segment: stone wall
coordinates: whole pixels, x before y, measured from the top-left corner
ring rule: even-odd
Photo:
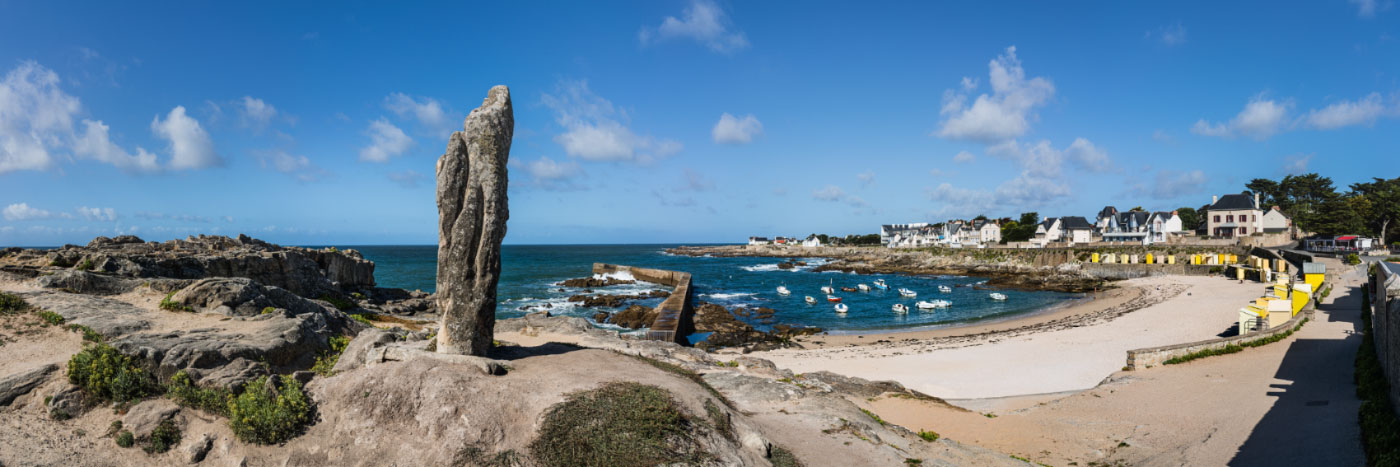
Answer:
[[[1192,265],[1180,263],[1174,264],[1127,264],[1089,263],[1080,263],[1081,272],[1097,279],[1110,280],[1123,280],[1144,277],[1171,275],[1192,275],[1197,276],[1210,274],[1210,268],[1218,266],[1204,265]]]
[[[1307,306],[1290,320],[1278,326],[1263,331],[1242,335],[1166,346],[1129,350],[1127,353],[1126,370],[1138,370],[1160,365],[1167,360],[1206,350],[1221,349],[1229,345],[1265,338],[1284,333],[1294,328],[1305,318],[1310,319],[1314,313],[1312,301]]]
[[[674,342],[684,345],[689,345],[686,337],[694,331],[694,316],[692,304],[692,286],[690,273],[601,263],[594,263],[593,274],[609,274],[625,272],[638,280],[674,287],[672,294],[656,307],[658,314],[656,319],[649,327],[647,339]]]
[[[1373,338],[1377,355],[1390,386],[1390,398],[1393,406],[1400,412],[1400,264],[1382,262],[1378,264],[1376,273],[1372,276],[1369,288],[1371,303]]]

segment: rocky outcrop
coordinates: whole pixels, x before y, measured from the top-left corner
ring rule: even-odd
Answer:
[[[575,288],[597,288],[618,285],[626,285],[635,284],[636,280],[621,279],[610,277],[596,278],[598,277],[587,277],[565,280],[559,283],[560,286]]]
[[[46,292],[22,292],[17,294],[32,306],[54,312],[64,317],[67,324],[85,326],[107,338],[111,338],[150,329],[153,323],[145,316],[145,310],[125,302],[103,297],[61,292]]]
[[[178,290],[188,285],[194,281],[187,279],[174,279],[156,278],[142,279],[100,274],[78,270],[61,270],[54,273],[38,277],[36,281],[40,287],[51,289],[57,289],[80,294],[114,295],[129,292],[143,286],[163,292]]]
[[[465,131],[452,134],[445,154],[439,159],[436,166],[439,231],[436,295],[441,324],[437,337],[437,352],[476,355],[485,355],[491,347],[496,307],[496,289],[501,267],[500,244],[506,232],[506,223],[509,216],[507,194],[507,165],[513,132],[513,112],[508,87],[497,86],[492,88],[481,106],[470,113],[464,125]]]
[[[307,299],[275,286],[265,286],[246,278],[230,278],[220,277],[199,280],[171,296],[169,300],[178,304],[192,307],[196,311],[218,313],[231,316],[257,316],[269,309],[284,309],[295,315],[310,313],[331,313],[335,308],[329,303]]]
[[[28,393],[45,380],[51,374],[57,370],[58,366],[54,364],[49,364],[16,374],[0,378],[0,406],[9,405],[18,397]]]
[[[670,292],[662,290],[654,290],[645,293],[630,295],[615,295],[609,294],[587,295],[576,295],[570,296],[567,300],[571,302],[576,302],[585,307],[602,307],[615,308],[625,305],[628,301],[642,300],[656,298],[665,298],[670,296]]]
[[[638,329],[649,326],[655,321],[659,313],[655,308],[638,305],[633,305],[624,310],[613,313],[607,318],[607,322],[631,329]]]
[[[69,270],[83,271],[112,277],[141,279],[140,285],[157,278],[193,280],[214,277],[243,277],[268,285],[280,287],[306,297],[374,286],[373,263],[366,260],[355,250],[315,249],[279,246],[242,235],[236,237],[200,236],[160,243],[143,241],[130,235],[114,238],[98,237],[86,246],[68,245],[55,250],[24,250],[0,256],[0,269],[32,277]],[[52,287],[79,290],[88,288],[97,293],[122,293],[138,282],[101,279],[83,275],[69,275],[49,280]]]

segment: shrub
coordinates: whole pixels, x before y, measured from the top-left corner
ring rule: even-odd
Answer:
[[[163,453],[168,451],[175,446],[181,441],[181,434],[178,428],[170,420],[166,420],[159,423],[156,428],[152,431],[149,443],[145,448],[146,453]]]
[[[99,333],[87,326],[79,324],[69,324],[67,327],[68,330],[82,333],[84,342],[85,341],[96,343],[100,343],[104,341],[104,337]]]
[[[322,353],[310,370],[322,376],[331,376],[340,356],[348,345],[350,338],[346,336],[334,336],[329,339],[330,350]]]
[[[30,306],[21,298],[11,294],[0,292],[0,313],[9,314],[27,310]]]
[[[122,430],[115,439],[116,444],[120,447],[125,448],[133,447],[135,441],[134,436],[129,430]]]
[[[82,263],[77,266],[78,269],[85,271],[89,271],[94,270],[95,266],[92,260],[85,258]]]
[[[290,439],[299,433],[312,419],[312,411],[309,398],[303,391],[300,383],[290,378],[281,378],[281,388],[276,390],[268,387],[268,377],[264,376],[249,383],[242,394],[229,399],[228,405],[229,423],[236,437],[245,442],[261,444],[274,444]]]
[[[66,320],[63,316],[51,311],[45,310],[39,310],[36,314],[45,322],[52,325],[60,325],[64,324]]]
[[[791,452],[784,448],[774,445],[770,450],[769,459],[774,467],[801,467],[803,464]]]
[[[348,315],[353,320],[372,327],[376,327],[373,321],[372,321],[363,314],[357,313],[353,313]]]
[[[570,394],[565,401],[552,407],[544,416],[538,438],[529,446],[533,455],[542,465],[557,466],[584,465],[588,466],[682,464],[699,464],[709,457],[697,447],[690,432],[691,424],[665,389],[631,382],[613,382],[598,389]]]
[[[926,441],[931,442],[938,440],[941,436],[937,433],[932,431],[928,431],[920,430],[918,433],[919,437]]]
[[[1360,257],[1355,253],[1351,253],[1346,256],[1346,263],[1350,265],[1356,265],[1361,263]]]
[[[153,378],[136,364],[135,360],[121,353],[109,345],[101,343],[87,346],[84,350],[74,355],[68,362],[67,371],[69,382],[83,389],[89,395],[99,400],[112,400],[118,402],[125,402],[139,399],[155,391],[156,385]]]
[[[276,307],[268,306],[261,310],[261,314],[267,314],[274,313],[277,309]]]
[[[172,296],[177,292],[173,291],[167,294],[162,300],[159,305],[159,308],[168,311],[179,311],[192,312],[195,310],[191,307],[171,300]]]
[[[230,394],[227,390],[216,388],[202,388],[195,385],[190,377],[185,371],[181,370],[174,374],[166,388],[166,395],[180,405],[196,408],[207,412],[219,415],[227,415],[229,406]]]

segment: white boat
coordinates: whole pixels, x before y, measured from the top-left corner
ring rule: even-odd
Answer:
[[[938,290],[943,293],[948,293],[952,292],[952,287],[945,285],[938,285]]]
[[[783,295],[790,295],[791,293],[789,289],[787,287],[783,286],[778,286],[776,290],[778,294]]]
[[[1008,297],[1004,294],[994,292],[989,294],[989,297],[994,300],[1002,301],[1007,300]]]
[[[834,308],[837,313],[841,314],[845,314],[848,310],[849,307],[845,304],[841,303],[837,303]]]
[[[822,286],[821,288],[821,292],[828,295],[833,294],[835,290],[834,287],[830,286]]]
[[[908,308],[906,305],[897,303],[892,306],[892,311],[899,313],[908,313]]]
[[[877,279],[873,281],[873,285],[877,288],[884,289],[888,289],[888,285],[886,283],[883,279]]]
[[[807,304],[813,304],[817,303],[817,301],[814,297],[810,296],[805,296],[805,299],[804,299]]]
[[[916,297],[917,293],[909,289],[905,288],[901,288],[897,290],[901,296],[908,297]]]
[[[916,307],[920,309],[931,309],[946,308],[951,306],[951,302],[944,300],[934,300],[930,301],[920,301],[916,303]]]
[[[868,285],[863,283],[862,284],[858,284],[857,287],[860,291],[865,292],[870,290],[872,288]]]

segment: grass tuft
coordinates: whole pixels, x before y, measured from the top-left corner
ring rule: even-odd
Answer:
[[[166,452],[180,443],[182,437],[179,429],[170,420],[166,420],[159,423],[156,428],[152,431],[149,443],[144,449],[147,453],[155,453],[157,454]]]
[[[227,390],[219,388],[201,388],[194,384],[191,378],[185,371],[181,370],[174,374],[166,388],[166,395],[178,404],[183,406],[192,407],[210,413],[227,417],[231,395]]]
[[[796,457],[793,453],[782,447],[775,445],[771,447],[769,454],[769,459],[774,467],[800,467],[803,465]]]
[[[61,326],[67,321],[63,316],[51,311],[45,310],[38,310],[36,313],[43,321],[49,325]]]
[[[709,455],[701,450],[693,438],[691,424],[667,391],[658,387],[629,382],[614,382],[597,389],[570,394],[565,401],[552,407],[544,416],[538,438],[529,446],[537,462],[550,466],[609,466],[616,465],[635,466],[669,464],[700,464],[709,459]]]
[[[322,376],[331,376],[340,356],[348,345],[350,338],[346,336],[333,336],[328,339],[330,347],[329,351],[323,352],[310,370]]]
[[[26,301],[19,297],[11,294],[0,292],[0,313],[7,314],[11,314],[25,311],[29,309],[29,305]]]
[[[195,310],[191,307],[171,300],[172,296],[177,292],[174,291],[170,292],[163,298],[159,304],[159,308],[168,311],[177,311],[192,312]]]
[[[926,441],[931,442],[937,441],[941,437],[937,432],[931,431],[920,430],[918,433],[919,437]]]
[[[134,435],[128,430],[122,430],[115,439],[115,442],[119,447],[126,448],[132,447],[135,443]]]

